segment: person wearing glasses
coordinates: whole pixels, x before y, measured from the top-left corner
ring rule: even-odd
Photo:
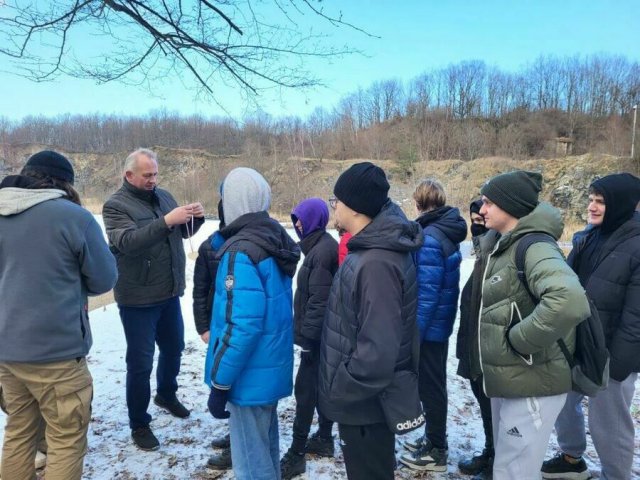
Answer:
[[[114,292],[127,342],[126,362],[127,366],[126,397],[132,438],[137,447],[143,450],[156,450],[160,445],[149,426],[152,418],[147,411],[150,400],[150,379],[156,342],[160,351],[157,369],[157,394],[154,398],[154,403],[178,418],[187,418],[191,412],[177,399],[177,376],[180,370],[181,354],[184,347],[184,328],[179,298],[184,293],[186,259],[182,239],[191,237],[204,224],[204,209],[199,202],[180,207],[168,191],[157,187],[158,164],[156,152],[146,149],[138,149],[130,154],[125,161],[123,185],[103,205],[103,218],[111,250],[116,257],[119,276]]]

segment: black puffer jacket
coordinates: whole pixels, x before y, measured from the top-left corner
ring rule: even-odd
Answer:
[[[324,230],[318,230],[300,241],[300,246],[305,257],[297,275],[297,287],[294,299],[294,339],[296,344],[304,348],[310,347],[314,344],[319,344],[328,300],[333,278],[338,268],[338,242]]]
[[[636,213],[634,217],[615,230],[604,244],[595,263],[595,267],[583,286],[597,308],[603,327],[610,355],[610,375],[614,380],[621,381],[627,378],[629,374],[640,371],[640,214]],[[573,269],[577,272],[581,250],[587,240],[588,235],[593,232],[588,229],[573,236],[573,249],[567,260]],[[605,199],[608,209],[610,202]]]
[[[182,296],[185,288],[185,265],[186,259],[182,239],[194,234],[204,222],[203,218],[194,219],[193,232],[190,225],[183,225],[179,228],[168,228],[163,216],[178,206],[171,194],[165,190],[158,188],[152,191],[148,191],[136,188],[125,180],[122,187],[107,200],[103,207],[103,218],[111,250],[116,257],[119,277],[114,292],[117,304],[130,306],[155,304],[176,296]]]
[[[199,336],[210,330],[211,315],[213,302],[216,276],[219,263],[217,256],[217,251],[223,244],[225,240],[219,232],[216,232],[210,236],[200,245],[194,269],[194,282],[192,295],[193,301],[193,310],[195,326]]]
[[[423,242],[422,230],[417,223],[408,221],[398,206],[389,201],[369,225],[349,241],[349,254],[335,276],[322,335],[319,388],[319,406],[322,413],[330,419],[343,424],[362,425],[385,422],[378,396],[390,383],[396,370],[410,365],[413,344],[419,342],[416,320],[417,294],[416,269],[412,254],[418,250]]]
[[[484,234],[472,239],[474,251],[476,257],[473,270],[461,293],[460,304],[460,319],[456,347],[456,356],[459,360],[457,374],[461,377],[474,380],[480,376],[482,372],[479,362],[478,341],[478,323],[480,312],[483,276],[486,265],[487,255],[494,247],[499,237],[499,233],[493,230],[489,230]]]

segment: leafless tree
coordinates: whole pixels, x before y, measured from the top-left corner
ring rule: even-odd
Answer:
[[[333,46],[329,39],[331,29],[345,27],[370,35],[343,19],[341,12],[329,12],[321,0],[55,0],[48,1],[4,0],[0,12],[0,54],[12,60],[13,72],[37,81],[45,81],[64,75],[106,82],[117,80],[151,88],[155,81],[171,76],[213,98],[221,84],[237,87],[251,99],[264,88],[303,88],[319,85],[321,81],[304,67],[307,57],[329,58],[355,52],[350,46]],[[324,22],[319,34],[313,24],[316,18]]]

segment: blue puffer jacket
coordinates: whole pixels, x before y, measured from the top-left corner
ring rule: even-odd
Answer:
[[[230,388],[229,401],[240,406],[270,405],[292,393],[293,356],[292,278],[295,273],[300,254],[299,248],[282,227],[265,212],[243,215],[219,232],[227,239],[216,255],[220,260],[216,276],[210,340],[205,369],[205,381],[211,386]]]
[[[424,243],[417,255],[418,300],[417,319],[422,343],[425,341],[446,342],[452,332],[458,306],[461,256],[459,245],[466,237],[467,227],[465,220],[461,217],[457,208],[445,206],[421,215],[415,220],[423,227]]]

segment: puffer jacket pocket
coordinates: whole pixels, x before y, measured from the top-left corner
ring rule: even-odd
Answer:
[[[512,328],[523,320],[517,303],[512,301],[510,305],[510,321],[505,333],[506,339],[509,346],[514,355],[515,355],[525,362],[529,366],[533,365],[533,356],[529,354],[530,355],[524,355],[517,351],[511,344],[509,340],[509,333]]]

